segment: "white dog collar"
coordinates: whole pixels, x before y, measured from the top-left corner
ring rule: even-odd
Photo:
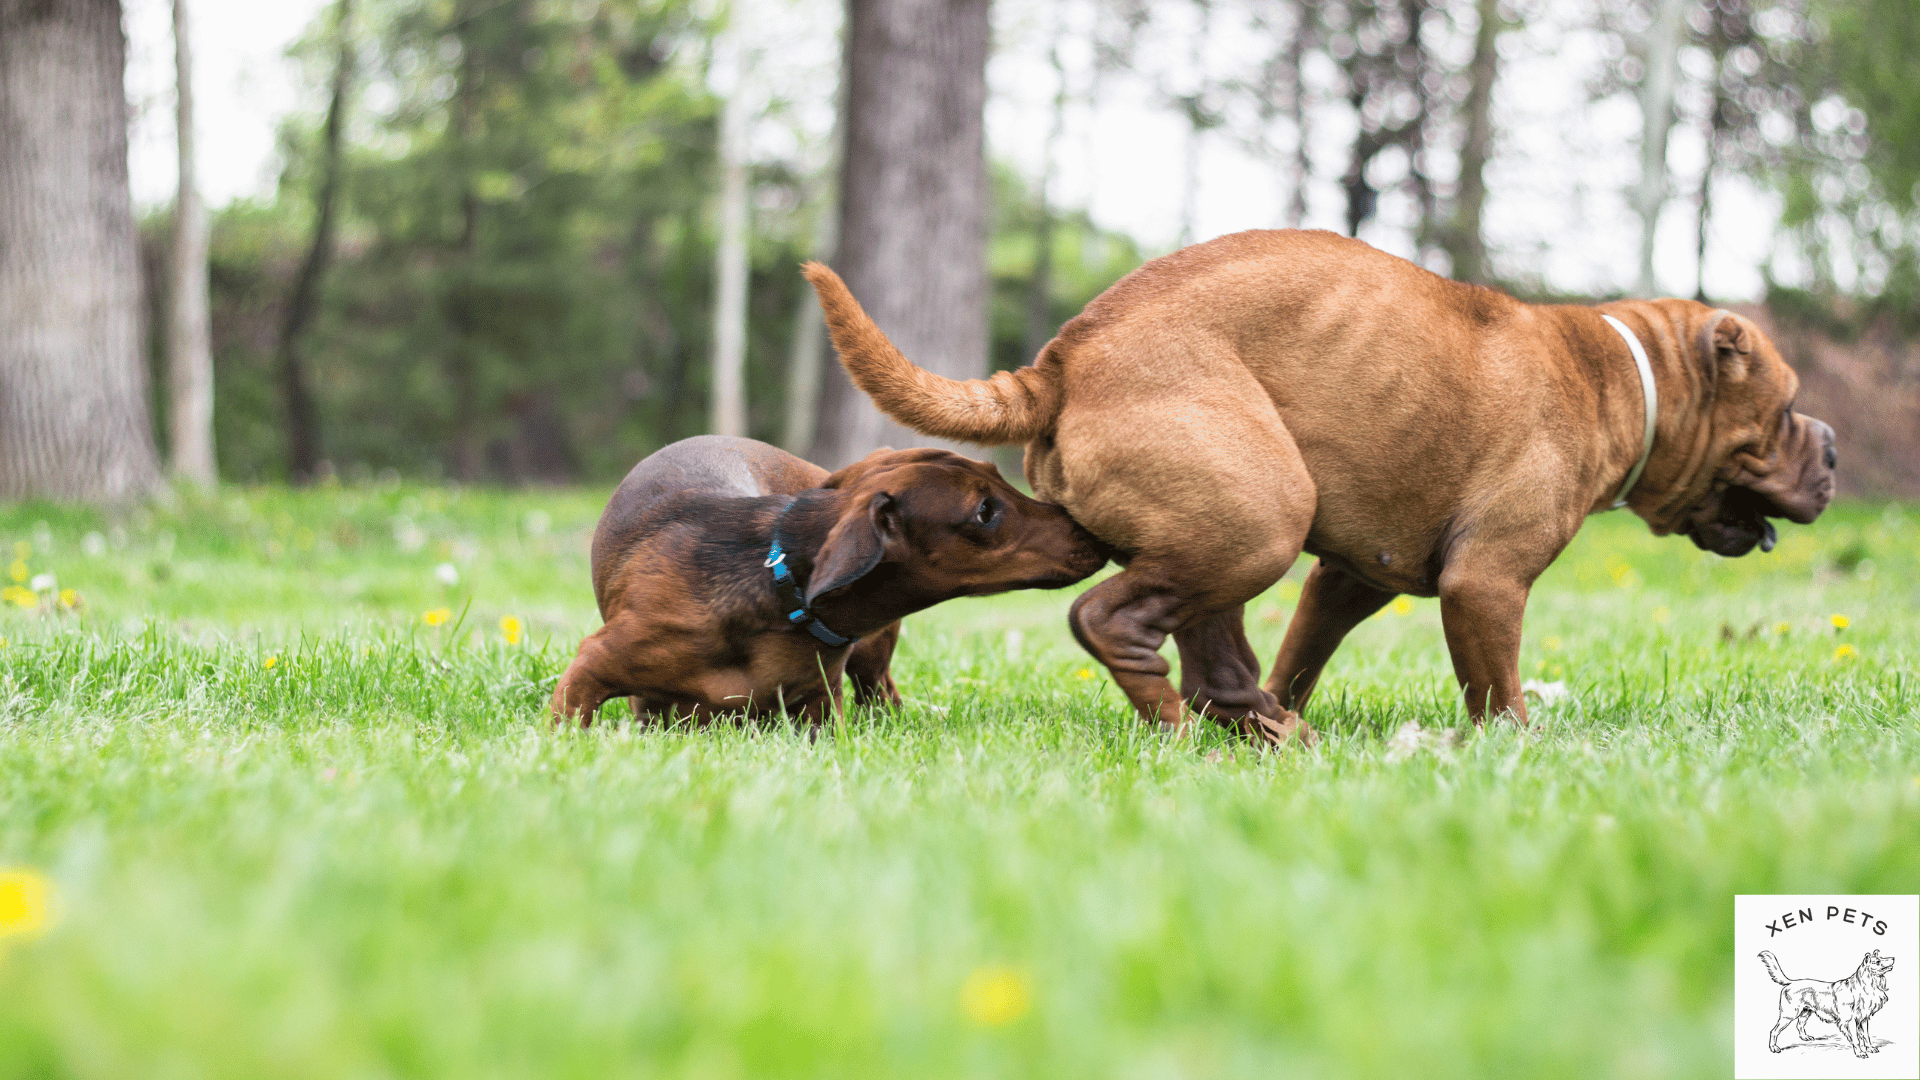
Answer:
[[[1616,498],[1609,509],[1625,507],[1628,495],[1639,479],[1652,451],[1657,415],[1657,393],[1649,359],[1640,341],[1623,322],[1611,315],[1603,315],[1604,320],[1615,329],[1626,342],[1636,364],[1643,391],[1645,408],[1643,447],[1640,457],[1628,474]]]

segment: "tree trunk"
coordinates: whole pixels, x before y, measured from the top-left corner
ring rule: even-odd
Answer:
[[[173,474],[208,488],[217,483],[213,429],[213,377],[208,290],[208,224],[206,210],[197,188],[190,32],[187,0],[173,0],[173,23],[176,52],[176,118],[179,178],[174,214],[169,267],[168,353],[170,463]]]
[[[1204,114],[1207,70],[1205,48],[1211,27],[1212,8],[1211,0],[1195,0],[1198,7],[1198,26],[1189,41],[1188,73],[1196,80],[1191,95],[1181,100],[1188,123],[1182,150],[1183,175],[1179,233],[1176,247],[1189,246],[1196,241],[1203,135],[1208,127]]]
[[[1407,184],[1420,211],[1415,229],[1416,261],[1425,264],[1427,254],[1436,247],[1436,236],[1444,227],[1438,213],[1438,200],[1429,176],[1425,144],[1429,128],[1433,122],[1433,94],[1428,85],[1435,66],[1424,39],[1425,15],[1436,6],[1433,0],[1400,0],[1400,14],[1408,29],[1407,39],[1395,51],[1395,65],[1403,74],[1405,85],[1416,105],[1415,116],[1400,129],[1399,140],[1408,158]]]
[[[44,498],[121,503],[151,492],[159,477],[140,324],[141,289],[128,177],[124,39],[119,0],[0,0],[0,499]]]
[[[1315,9],[1310,0],[1298,0],[1294,5],[1292,33],[1282,64],[1287,114],[1296,139],[1291,164],[1291,194],[1287,203],[1286,224],[1293,229],[1302,227],[1308,211],[1308,186],[1311,180],[1310,121],[1303,67],[1310,42]]]
[[[1711,190],[1715,177],[1720,139],[1727,126],[1728,99],[1721,77],[1725,61],[1724,54],[1726,47],[1723,39],[1715,43],[1713,55],[1712,100],[1707,119],[1705,135],[1705,160],[1697,194],[1696,217],[1696,301],[1706,303],[1705,274],[1712,207]]]
[[[1056,329],[1052,308],[1055,211],[1050,199],[1050,191],[1058,166],[1058,148],[1064,132],[1068,91],[1065,69],[1060,56],[1060,46],[1065,33],[1064,20],[1057,11],[1049,59],[1056,82],[1050,125],[1043,150],[1042,172],[1038,182],[1038,218],[1035,231],[1036,256],[1028,286],[1023,342],[1025,355],[1030,361],[1053,336]]]
[[[749,107],[744,91],[747,58],[742,53],[738,26],[724,30],[716,59],[726,99],[723,106],[719,146],[721,180],[719,240],[716,255],[716,290],[712,351],[713,376],[710,431],[715,434],[744,437],[747,433],[743,372],[746,346],[748,251],[748,203],[747,148]],[[746,12],[736,5],[734,18],[743,18]]]
[[[1666,156],[1669,132],[1674,118],[1673,100],[1681,22],[1687,0],[1656,0],[1653,25],[1648,32],[1645,72],[1641,88],[1640,103],[1643,116],[1643,132],[1641,148],[1641,176],[1633,200],[1642,222],[1637,293],[1642,296],[1653,296],[1658,290],[1654,272],[1654,245],[1659,215],[1668,193]]]
[[[788,370],[782,446],[797,455],[806,456],[813,447],[817,426],[823,375],[822,361],[828,345],[823,315],[811,289],[802,289],[796,317]],[[836,90],[836,114],[829,140],[831,150],[828,162],[813,186],[817,189],[820,204],[812,246],[813,258],[832,264],[835,260],[839,221],[837,182],[840,165],[844,157],[844,136],[845,60],[843,55],[839,85]]]
[[[317,309],[319,288],[333,253],[346,94],[352,74],[353,54],[351,39],[352,0],[339,0],[335,15],[338,50],[321,145],[321,181],[316,196],[316,219],[310,246],[297,273],[287,306],[279,348],[279,364],[287,428],[288,477],[298,484],[312,481],[319,467],[320,458],[317,419],[301,349],[301,337]]]
[[[952,378],[981,378],[986,374],[988,331],[985,245],[988,196],[984,152],[985,67],[990,31],[988,0],[849,0],[847,43],[849,53],[837,268],[856,296],[905,354],[930,370]],[[878,446],[942,445],[888,421],[848,382],[843,369],[831,364],[823,379],[821,421],[811,457],[829,468],[851,462]]]
[[[1483,231],[1483,214],[1487,192],[1484,171],[1492,152],[1494,131],[1490,113],[1498,71],[1497,43],[1501,20],[1497,0],[1477,0],[1476,11],[1479,20],[1470,67],[1468,90],[1462,106],[1463,131],[1459,162],[1459,178],[1452,221],[1439,237],[1450,258],[1453,278],[1485,285],[1489,280]]]
[[[450,439],[452,472],[456,479],[467,484],[479,480],[482,470],[479,418],[479,360],[475,340],[478,331],[480,203],[475,181],[478,167],[475,143],[482,90],[473,19],[487,9],[476,11],[471,3],[454,5],[453,35],[460,43],[459,72],[452,102],[453,162],[460,190],[461,229],[452,259],[453,273],[443,276],[442,310],[450,325],[450,350],[444,367],[454,392],[453,430]]]

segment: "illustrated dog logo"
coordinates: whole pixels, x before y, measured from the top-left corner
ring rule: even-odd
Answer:
[[[1886,977],[1895,964],[1895,957],[1882,955],[1877,949],[1865,954],[1856,970],[1846,978],[1830,981],[1808,978],[1792,979],[1782,968],[1773,951],[1760,951],[1759,958],[1773,982],[1780,986],[1778,1020],[1769,1033],[1769,1050],[1781,1053],[1780,1036],[1791,1024],[1796,1028],[1801,1044],[1824,1044],[1808,1034],[1808,1020],[1817,1018],[1833,1025],[1857,1057],[1864,1058],[1880,1049],[1868,1030],[1873,1017],[1887,1004],[1889,993]]]

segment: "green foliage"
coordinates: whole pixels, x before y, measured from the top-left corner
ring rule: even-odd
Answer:
[[[1865,158],[1888,202],[1899,211],[1913,211],[1920,202],[1920,7],[1902,0],[1816,0],[1812,12],[1825,22],[1830,69],[1837,91],[1863,112],[1871,142]]]
[[[313,351],[321,398],[338,421],[328,425],[328,454],[377,466],[520,478],[614,472],[675,431],[670,399],[694,393],[688,374],[704,351],[709,239],[703,218],[712,159],[714,104],[701,86],[698,66],[674,54],[695,41],[684,5],[597,4],[588,16],[563,5],[475,2],[396,6],[376,39],[372,85],[390,91],[396,103],[377,117],[377,136],[356,147],[347,180],[350,253],[335,271]]]
[[[591,3],[386,0],[361,17],[365,24],[345,165],[341,241],[306,348],[319,406],[323,453],[344,476],[379,472],[517,481],[618,476],[653,448],[707,429],[716,103],[703,86],[702,53],[709,30],[685,0],[597,0]],[[295,123],[284,134],[289,162],[277,206],[235,206],[216,216],[211,249],[218,394],[217,441],[224,476],[245,481],[285,477],[282,388],[274,354],[291,277],[308,241],[319,137]],[[807,294],[796,266],[811,254],[813,184],[786,162],[755,169],[747,372],[750,434],[778,438],[796,310]],[[1001,367],[1024,363],[1024,324],[1037,204],[1009,170],[995,182],[993,359]],[[1051,308],[1056,326],[1142,259],[1133,243],[1070,213],[1055,221]],[[324,12],[303,49],[317,82],[325,81],[333,19]]]
[[[1145,732],[1064,630],[1065,592],[955,602],[908,620],[898,672],[906,710],[859,714],[817,739],[784,729],[643,732],[617,721],[583,734],[547,730],[542,701],[594,617],[583,552],[603,491],[499,492],[392,485],[238,490],[120,520],[52,506],[0,509],[0,549],[79,592],[79,614],[0,608],[0,867],[31,866],[54,882],[58,921],[43,937],[0,939],[0,1076],[1248,1076],[1702,1076],[1724,1071],[1730,1046],[1731,895],[1741,892],[1916,892],[1920,828],[1920,513],[1895,506],[1841,505],[1767,554],[1720,560],[1621,515],[1599,516],[1538,585],[1529,613],[1524,673],[1568,686],[1529,731],[1464,726],[1432,600],[1368,620],[1333,661],[1313,710],[1321,748],[1267,756],[1208,730],[1183,743]],[[1254,648],[1272,657],[1305,566],[1247,608]],[[505,613],[532,628],[518,646],[503,639]]]
[[[1809,40],[1796,49],[1799,105],[1792,116],[1797,137],[1777,175],[1783,199],[1782,226],[1809,259],[1813,278],[1807,284],[1817,301],[1831,306],[1843,291],[1862,301],[1852,321],[1862,325],[1889,317],[1909,330],[1920,323],[1920,9],[1899,0],[1815,0],[1807,6]]]
[[[1026,323],[1036,267],[1043,209],[1036,192],[1011,168],[1001,167],[992,171],[994,227],[987,255],[993,291],[991,313],[991,368],[1007,371],[1031,363],[1034,357],[1027,352]],[[1146,260],[1133,238],[1098,227],[1084,210],[1068,211],[1052,207],[1052,254],[1048,294],[1049,328],[1054,330],[1079,313],[1094,297]]]

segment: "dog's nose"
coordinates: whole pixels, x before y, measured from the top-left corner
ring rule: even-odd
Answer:
[[[1834,445],[1832,432],[1830,427],[1827,432],[1824,459],[1826,468],[1831,470],[1836,466],[1837,458],[1837,453]]]

